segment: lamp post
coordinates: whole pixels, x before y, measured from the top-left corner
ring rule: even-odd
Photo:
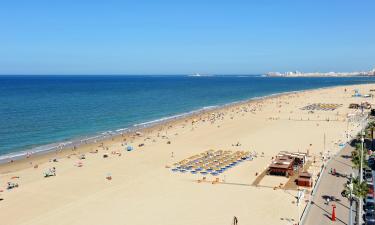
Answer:
[[[350,205],[349,220],[349,225],[352,225],[352,200],[353,184],[352,182],[353,178],[353,174],[351,174],[350,180],[350,184],[348,185],[350,192],[349,197]]]
[[[347,114],[346,134],[346,140],[348,144],[350,142],[349,135],[350,132],[349,131],[350,123],[354,121],[354,116],[351,114]]]
[[[323,145],[324,143],[323,152],[323,167],[325,168],[326,165],[325,164],[327,159],[325,158],[327,158],[326,151],[326,135],[324,132],[324,138],[323,142],[324,140]]]
[[[364,137],[363,124],[362,122],[361,139],[361,146],[360,161],[360,165],[359,180],[359,184],[361,185],[363,181],[363,159],[364,141]],[[362,224],[362,212],[363,202],[362,198],[359,198],[359,202],[358,215],[359,224]]]
[[[361,136],[361,147],[360,162],[360,183],[362,183],[363,179],[363,159],[364,143],[364,133],[362,129]]]

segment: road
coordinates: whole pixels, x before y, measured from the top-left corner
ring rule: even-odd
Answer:
[[[350,156],[353,149],[352,147],[347,145],[343,150],[328,163],[327,168],[324,172],[317,190],[312,201],[312,204],[304,222],[304,225],[328,225],[335,224],[340,225],[345,224],[349,224],[349,203],[348,199],[341,196],[341,193],[347,181],[346,175],[350,175],[353,171],[352,169]],[[331,221],[332,211],[332,204],[336,204],[336,222]],[[331,201],[328,205],[325,198],[328,196],[332,196],[337,200]],[[330,168],[335,168],[338,175],[334,175],[330,174]],[[353,212],[353,222],[355,217],[355,209]]]

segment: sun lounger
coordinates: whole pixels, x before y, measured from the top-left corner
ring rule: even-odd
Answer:
[[[11,190],[12,189],[17,188],[20,186],[16,183],[10,182],[8,182],[7,190]]]
[[[48,171],[44,173],[44,177],[47,178],[47,177],[56,176],[56,171],[55,167],[52,168],[48,170]]]

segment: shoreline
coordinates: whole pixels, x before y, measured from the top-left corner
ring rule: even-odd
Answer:
[[[263,96],[253,97],[248,99],[236,101],[219,105],[209,106],[204,106],[199,109],[164,117],[157,119],[140,123],[134,124],[128,127],[105,131],[84,137],[78,137],[42,145],[33,148],[0,155],[0,166],[28,159],[30,156],[37,157],[43,157],[57,152],[66,151],[70,149],[81,147],[87,145],[97,144],[99,142],[103,142],[120,137],[132,135],[132,133],[141,132],[145,130],[157,128],[158,126],[162,126],[177,122],[186,119],[191,119],[191,117],[203,115],[206,113],[210,113],[228,108],[237,106],[242,104],[253,103],[260,100],[264,100],[287,95],[303,93],[309,91],[315,91],[333,88],[349,86],[353,86],[353,84],[346,85],[338,85],[326,87],[306,89],[295,91],[289,91],[271,94]]]

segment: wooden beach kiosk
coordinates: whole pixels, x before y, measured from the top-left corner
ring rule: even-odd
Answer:
[[[281,151],[276,157],[274,161],[271,164],[268,169],[268,174],[273,175],[279,175],[288,177],[293,175],[294,171],[298,171],[299,169],[303,167],[306,162],[307,157],[307,153],[298,153],[300,152],[292,153],[284,151]]]
[[[290,157],[284,156],[276,158],[276,160],[272,162],[268,169],[268,174],[273,175],[277,175],[284,176],[288,177],[293,175],[293,171],[294,159]]]
[[[297,185],[299,186],[308,187],[312,187],[313,183],[312,179],[312,175],[310,173],[306,172],[301,172],[303,173],[300,173],[298,178],[296,180]]]

